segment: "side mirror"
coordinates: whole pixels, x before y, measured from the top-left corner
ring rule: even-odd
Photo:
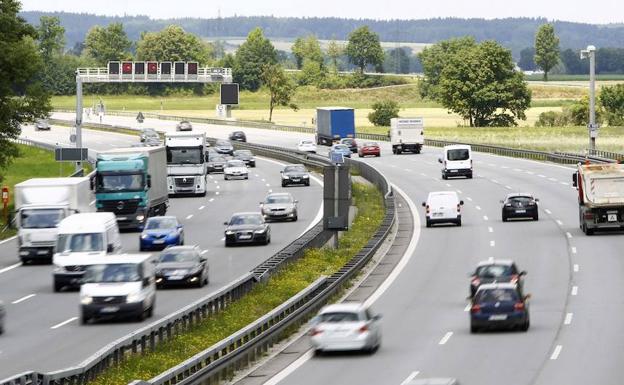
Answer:
[[[372,319],[375,321],[378,321],[382,319],[382,315],[381,314],[378,314],[374,315]]]
[[[464,205],[464,201],[462,200],[460,200],[459,204],[462,205]]]
[[[227,226],[229,224],[228,221],[223,222],[224,225]]]
[[[438,162],[441,163],[443,163],[442,158],[438,158]]]
[[[521,271],[519,275],[522,276],[524,276],[528,274],[527,271]]]
[[[206,258],[202,257],[201,256],[199,260],[201,263],[205,263],[207,260]]]
[[[151,188],[151,175],[147,175],[147,187],[150,188]]]
[[[536,200],[534,201],[539,202],[539,199],[537,198],[534,199]]]
[[[299,203],[299,201],[298,200],[294,200],[294,203]]]
[[[573,186],[574,187],[578,187],[578,173],[574,173],[572,176]]]
[[[533,296],[530,294],[528,294],[523,297],[525,301],[526,300],[527,300],[531,298]]]
[[[107,247],[107,253],[113,253],[114,251],[114,245],[112,244],[108,244]]]
[[[502,204],[504,204],[504,200],[502,200],[498,201]]]

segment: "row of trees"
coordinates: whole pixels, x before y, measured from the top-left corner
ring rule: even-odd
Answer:
[[[624,73],[624,48],[617,48],[601,47],[596,49],[596,74],[620,74]],[[589,61],[585,59],[580,58],[579,50],[575,50],[568,48],[558,51],[558,63],[552,68],[551,73],[561,73],[573,75],[587,75],[589,72]],[[517,65],[525,71],[534,71],[538,68],[534,61],[535,51],[535,47],[527,47],[520,52],[520,58]]]

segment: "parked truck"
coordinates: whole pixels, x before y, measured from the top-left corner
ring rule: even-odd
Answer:
[[[345,107],[324,107],[320,108],[317,108],[317,117],[316,122],[317,126],[316,135],[316,143],[319,145],[326,145],[331,146],[333,142],[337,142],[344,138],[355,138],[354,109]]]
[[[420,153],[423,145],[424,145],[424,127],[423,118],[391,118],[390,140],[391,140],[393,154],[400,154],[403,152]]]
[[[182,194],[206,195],[207,182],[206,184],[207,165],[206,158],[204,154],[206,147],[206,137],[205,133],[191,132],[171,132],[165,134],[165,142],[167,161],[167,182],[169,195]]]
[[[99,153],[97,157],[95,185],[97,211],[111,212],[116,214],[119,229],[136,229],[141,230],[149,216],[164,215],[168,207],[167,172],[166,152],[165,147],[159,146],[157,147],[140,147],[115,149]]]
[[[89,178],[85,177],[64,178],[35,178],[16,184],[14,190],[16,217],[18,232],[19,257],[24,264],[33,261],[46,261],[51,262],[55,249],[58,231],[57,226],[62,219],[76,213],[89,212],[94,211],[92,195]]]
[[[576,172],[573,176],[573,184],[578,190],[579,213],[580,227],[586,235],[592,235],[595,230],[608,229],[624,229],[624,164],[578,164]]]

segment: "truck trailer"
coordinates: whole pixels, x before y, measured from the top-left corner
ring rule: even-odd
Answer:
[[[166,152],[165,147],[147,147],[121,148],[100,152],[97,157],[95,186],[97,211],[112,212],[116,215],[118,224],[120,229],[135,229],[142,230],[148,217],[166,214],[168,206],[167,171]]]
[[[419,154],[424,144],[424,127],[423,118],[391,118],[390,140],[391,140],[393,154],[400,154],[404,152],[407,152]]]
[[[324,107],[320,108],[317,108],[317,117],[316,122],[317,126],[316,135],[316,143],[319,145],[326,145],[331,146],[333,142],[337,142],[344,138],[355,138],[354,109],[345,107]]]
[[[206,185],[207,164],[205,155],[206,141],[206,137],[205,133],[191,132],[171,132],[165,134],[165,144],[167,159],[167,182],[169,195],[184,194],[189,194],[206,196]]]

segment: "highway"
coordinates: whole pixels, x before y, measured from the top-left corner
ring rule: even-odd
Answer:
[[[309,187],[291,187],[283,189],[280,184],[280,174],[283,164],[267,159],[257,158],[257,168],[252,168],[248,181],[238,180],[224,181],[222,174],[210,174],[207,197],[171,198],[169,214],[175,215],[184,223],[187,245],[199,244],[210,265],[210,284],[202,289],[174,289],[158,290],[155,317],[142,322],[117,322],[80,326],[78,321],[79,301],[77,292],[52,293],[52,265],[20,266],[17,254],[17,242],[14,240],[0,244],[0,294],[7,307],[6,332],[0,338],[0,379],[28,370],[48,371],[61,369],[78,363],[105,345],[216,290],[247,272],[295,239],[320,218],[322,190],[318,180]],[[269,246],[224,247],[222,223],[235,211],[258,211],[258,204],[269,191],[287,191],[300,201],[298,222],[272,223],[272,242]],[[83,143],[90,148],[98,151],[118,147],[126,147],[138,141],[139,137],[85,130]],[[54,126],[50,132],[34,132],[33,127],[24,127],[22,136],[50,143],[66,143],[69,136],[69,128]],[[124,252],[138,252],[139,233],[122,233]]]

